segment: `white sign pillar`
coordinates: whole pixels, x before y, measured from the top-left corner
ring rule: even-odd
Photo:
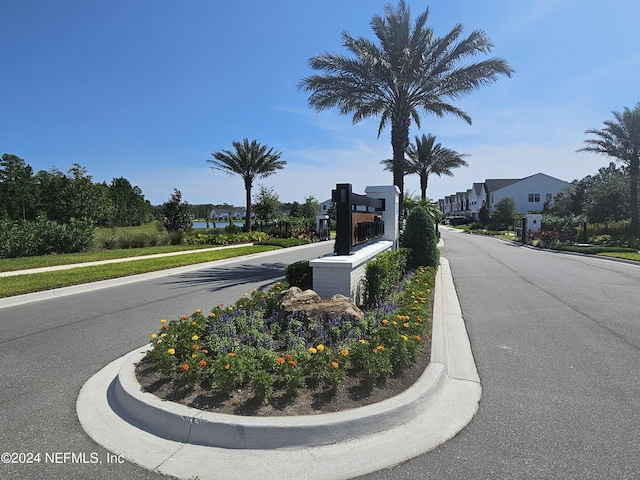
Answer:
[[[385,199],[385,210],[382,214],[385,232],[381,239],[384,240],[392,241],[394,250],[398,248],[399,231],[398,229],[399,207],[399,200],[400,192],[398,187],[394,185],[388,185],[384,186],[367,186],[364,193],[369,197],[381,199]]]

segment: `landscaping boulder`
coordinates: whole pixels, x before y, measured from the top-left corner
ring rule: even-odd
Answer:
[[[277,303],[277,308],[279,312],[279,318],[283,319],[295,311],[300,314],[306,322],[315,321],[324,318],[340,317],[344,315],[352,316],[358,319],[362,319],[364,315],[351,298],[338,294],[328,299],[322,299],[317,293],[312,290],[302,290],[297,287],[292,287],[281,293]]]

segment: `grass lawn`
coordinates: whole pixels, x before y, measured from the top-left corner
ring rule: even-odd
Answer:
[[[639,261],[640,263],[640,253],[624,252],[608,252],[604,253],[600,253],[597,255],[602,256],[618,258],[635,261]]]
[[[0,298],[86,283],[184,266],[239,256],[279,249],[281,247],[271,246],[240,246],[238,247],[159,258],[134,260],[125,262],[83,267],[51,272],[28,274],[6,277],[0,277]],[[132,249],[126,251],[138,255],[140,249]],[[106,253],[118,251],[93,252],[96,253]],[[84,259],[72,263],[88,261]],[[0,260],[0,265],[7,260]],[[32,257],[36,259],[44,257]]]
[[[212,248],[212,245],[170,245],[164,246],[124,249],[105,250],[76,253],[14,258],[0,259],[0,272],[21,270],[62,265],[67,265],[79,263],[147,255],[175,252],[205,248]]]

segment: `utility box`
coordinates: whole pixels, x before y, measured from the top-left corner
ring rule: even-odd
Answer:
[[[526,214],[526,227],[527,241],[529,238],[529,234],[539,232],[541,229],[542,214]]]

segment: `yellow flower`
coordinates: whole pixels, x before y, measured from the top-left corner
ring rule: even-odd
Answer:
[[[161,333],[161,335],[160,336],[164,338],[165,337],[168,335],[165,333]]]
[[[196,313],[198,314],[201,313],[201,309],[196,309],[195,312]]]
[[[409,328],[410,324],[409,323],[405,323],[402,325],[406,328]]]
[[[404,340],[405,342],[408,341],[408,337],[406,335],[402,335],[403,342]]]
[[[212,311],[210,314],[209,312],[209,317],[211,318],[215,317],[215,315]]]
[[[375,348],[379,351],[384,350],[384,346],[383,345],[379,345],[379,346]]]
[[[160,322],[161,324],[165,324],[166,323],[166,319],[161,319]]]
[[[229,370],[230,368],[230,364],[226,364],[224,367],[225,370]]]
[[[233,309],[233,307],[229,306],[227,310],[230,311],[234,310]]]
[[[197,341],[199,339],[198,335],[193,335],[191,338],[192,341]]]
[[[384,324],[388,324],[388,320],[387,319],[383,319],[382,322]]]
[[[162,343],[163,340],[162,339],[158,339],[156,342],[157,345],[158,343],[158,345]]]
[[[359,343],[364,344],[368,343],[367,342],[366,340],[362,339],[361,340],[360,338]]]
[[[170,347],[167,351],[168,354],[170,355],[174,355],[175,353],[175,349],[171,348]]]
[[[198,356],[194,353],[195,354],[192,354],[191,358],[194,359]]]
[[[323,344],[320,344],[316,347],[318,351],[323,351],[325,347],[324,346]]]
[[[158,334],[154,333],[152,334],[151,335],[151,339],[154,339],[158,336],[156,335]]]
[[[310,346],[309,351],[311,354],[315,354],[317,353],[317,349],[313,347],[311,347]]]

